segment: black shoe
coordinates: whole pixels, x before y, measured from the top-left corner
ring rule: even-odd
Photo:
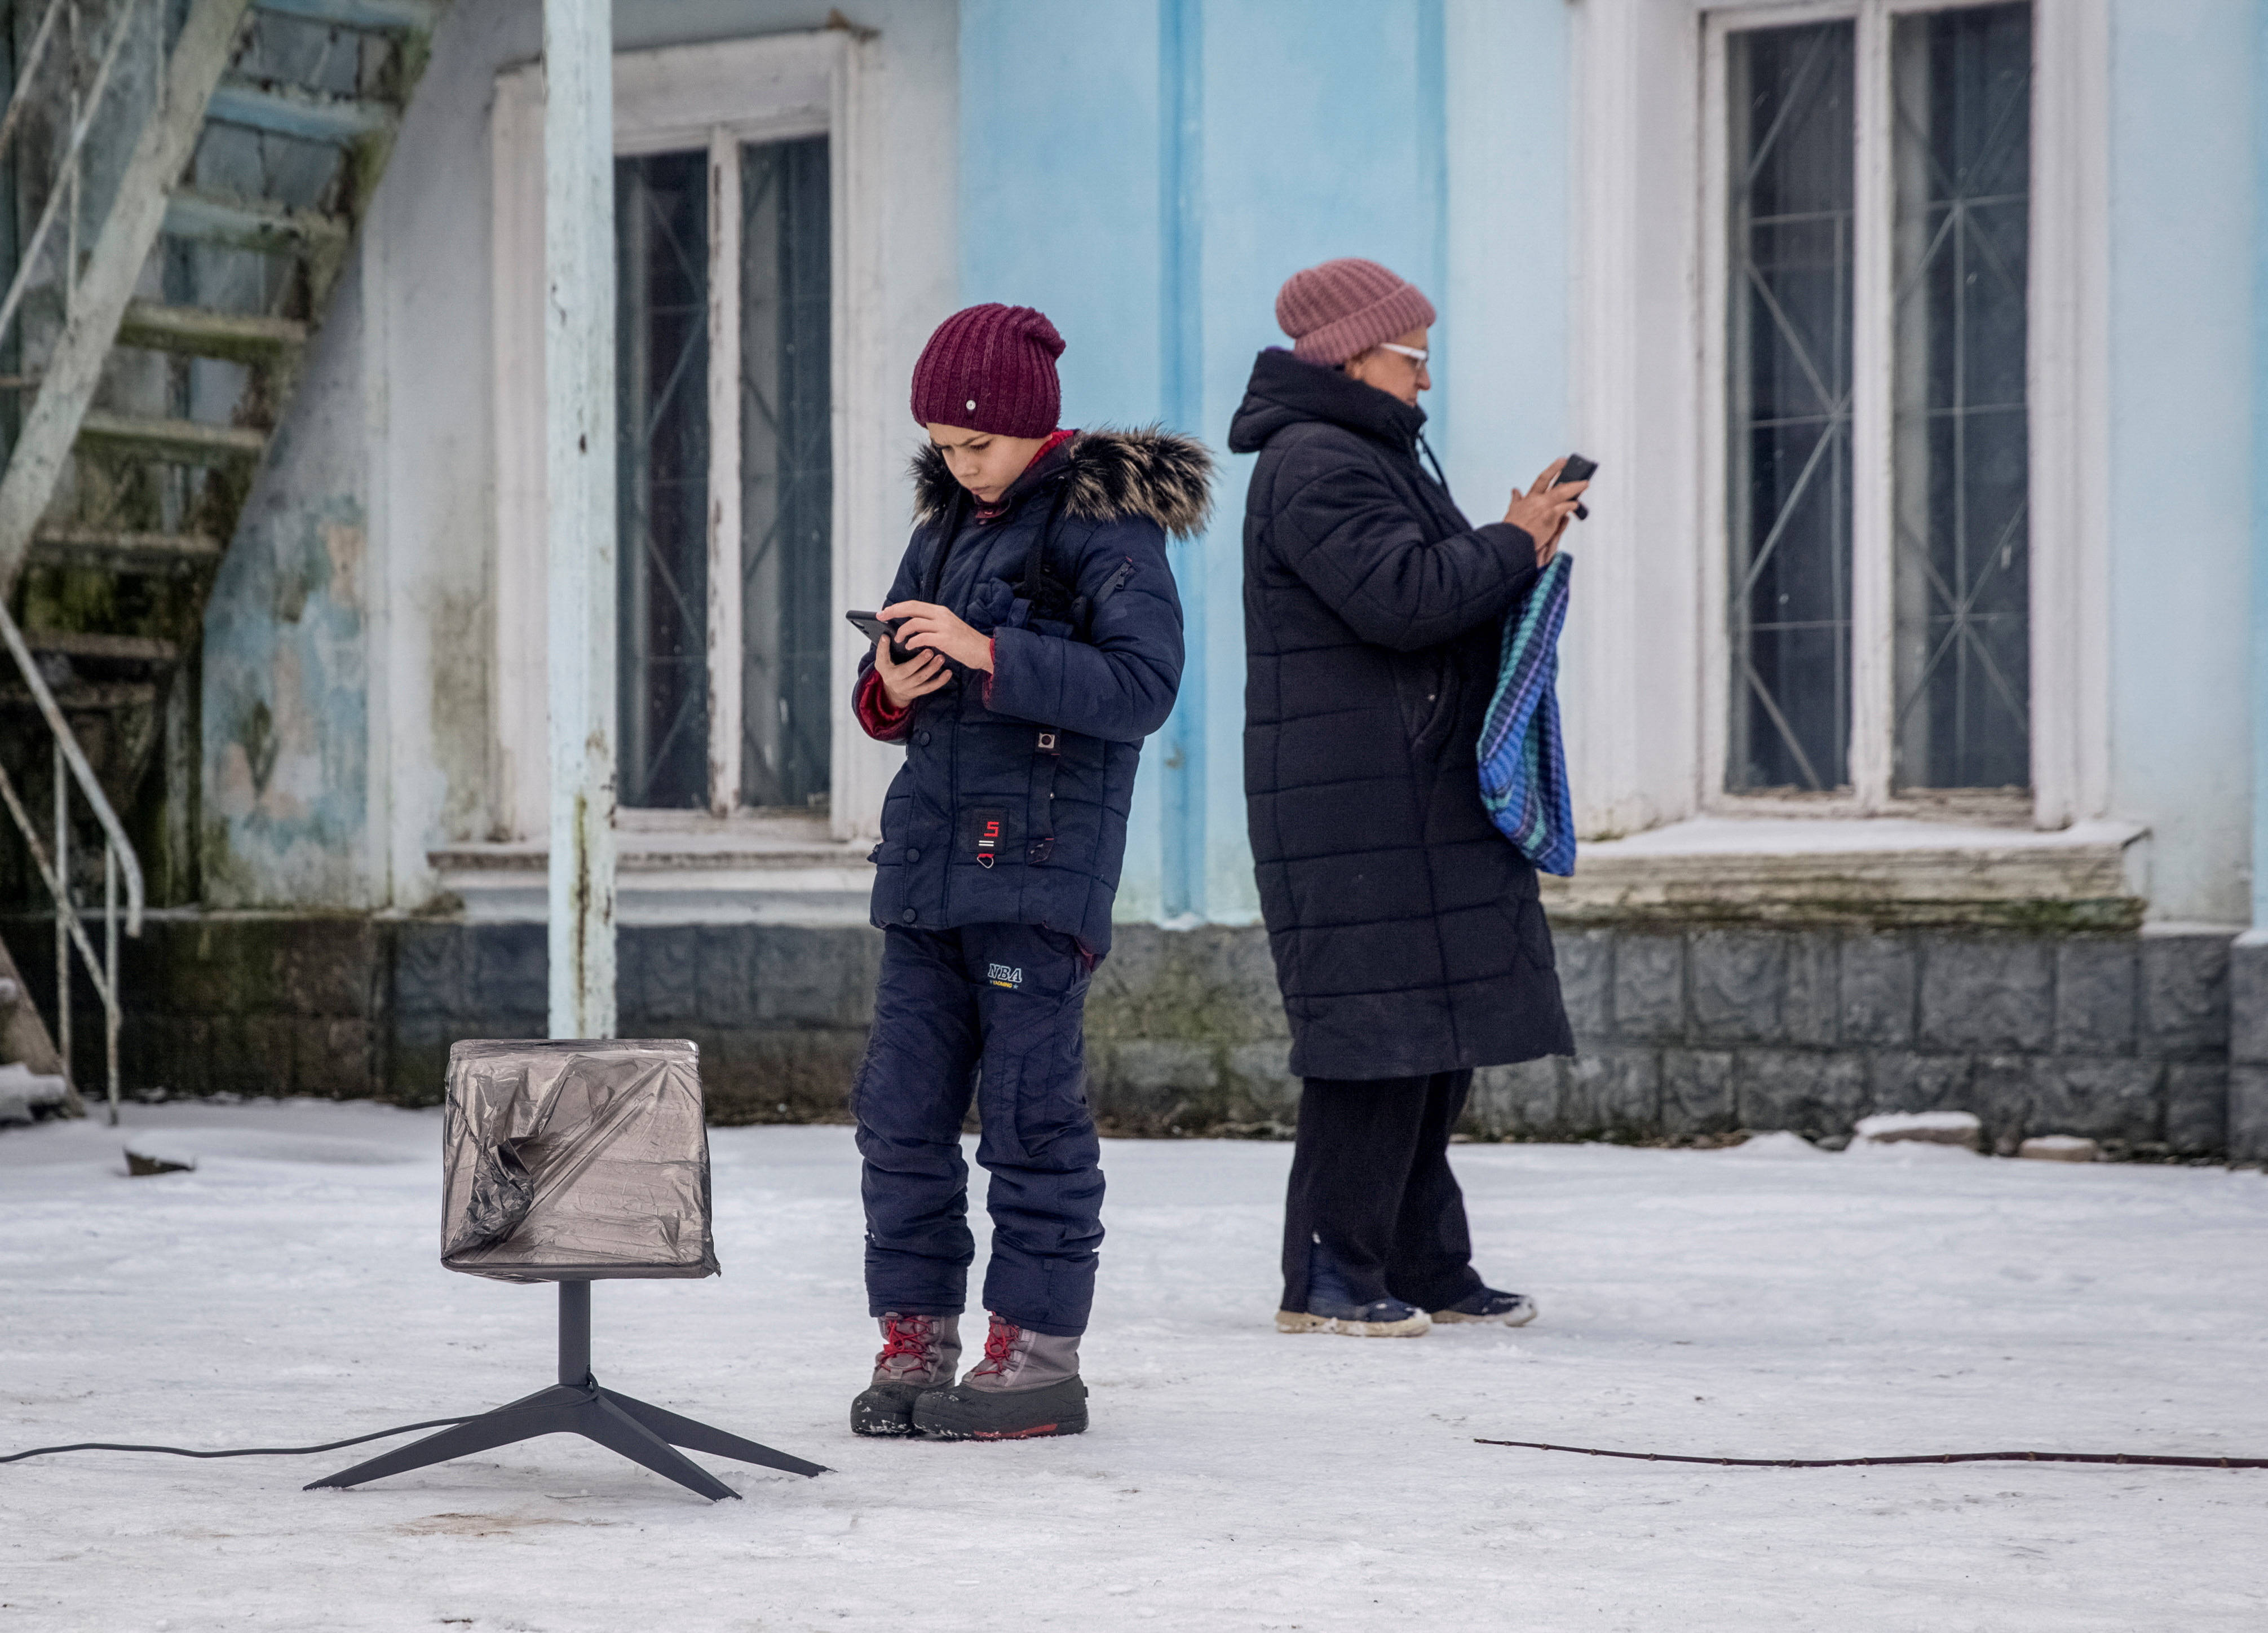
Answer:
[[[929,1385],[889,1383],[873,1385],[855,1398],[850,1408],[850,1427],[854,1435],[885,1437],[910,1437],[917,1433],[913,1422],[914,1402]]]
[[[1423,1335],[1432,1324],[1423,1310],[1389,1296],[1369,1301],[1359,1299],[1332,1255],[1318,1237],[1313,1245],[1306,1297],[1296,1308],[1279,1308],[1275,1320],[1278,1331],[1286,1333],[1320,1332],[1357,1336],[1400,1337]]]
[[[993,1312],[990,1316],[983,1358],[958,1385],[947,1382],[922,1393],[912,1411],[917,1433],[939,1439],[1018,1439],[1081,1433],[1087,1428],[1086,1390],[1078,1372],[1079,1337],[1037,1334]]]
[[[908,1316],[892,1312],[880,1319],[884,1342],[869,1387],[854,1399],[850,1413],[852,1433],[865,1437],[903,1437],[914,1436],[913,1406],[920,1393],[953,1379],[961,1349],[956,1317]]]
[[[1278,1310],[1276,1316],[1276,1329],[1284,1333],[1319,1332],[1359,1336],[1401,1337],[1424,1335],[1432,1324],[1425,1312],[1390,1297],[1363,1305],[1311,1297],[1307,1311]]]
[[[1538,1312],[1536,1305],[1526,1295],[1483,1288],[1452,1305],[1432,1312],[1431,1319],[1439,1324],[1469,1323],[1496,1323],[1512,1326],[1522,1326],[1534,1319]]]
[[[923,1437],[947,1440],[1005,1440],[1079,1434],[1088,1428],[1086,1385],[1076,1376],[1034,1389],[1010,1391],[958,1385],[931,1389],[921,1394],[912,1408],[912,1423]]]

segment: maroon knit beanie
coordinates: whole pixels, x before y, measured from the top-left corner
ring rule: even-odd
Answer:
[[[1296,273],[1281,286],[1274,308],[1280,328],[1294,340],[1293,354],[1305,361],[1334,367],[1396,336],[1433,324],[1436,311],[1421,291],[1384,266],[1365,259],[1342,257]]]
[[[1063,338],[1045,315],[1033,308],[987,303],[959,311],[938,327],[919,358],[912,376],[911,407],[914,420],[1013,437],[1043,438],[1057,428],[1061,394],[1054,360],[1065,349]]]

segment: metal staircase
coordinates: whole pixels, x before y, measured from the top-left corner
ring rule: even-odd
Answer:
[[[391,145],[446,0],[13,0],[12,87],[0,122],[0,268],[14,260],[0,315],[0,637],[14,661],[0,666],[0,790],[29,861],[18,883],[55,904],[55,1055],[70,1074],[73,947],[103,1009],[113,1120],[119,1089],[117,929],[137,935],[144,900],[143,854],[152,855],[161,897],[193,900],[198,645],[205,598]],[[101,893],[100,952],[77,904]]]

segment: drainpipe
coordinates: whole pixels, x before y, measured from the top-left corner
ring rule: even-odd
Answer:
[[[2230,1080],[2228,1097],[2228,1150],[2232,1161],[2258,1163],[2268,1158],[2268,7],[2256,18],[2254,94],[2255,173],[2253,180],[2255,304],[2252,340],[2255,376],[2252,432],[2253,546],[2251,563],[2249,697],[2251,757],[2251,822],[2250,928],[2233,947],[2230,974]]]
[[[548,509],[548,667],[551,794],[549,861],[549,1031],[553,1038],[610,1038],[616,1032],[615,814],[616,801],[616,594],[615,302],[611,0],[544,0],[545,331]]]
[[[1203,187],[1204,0],[1161,0],[1159,7],[1160,114],[1160,344],[1162,420],[1172,430],[1197,435],[1204,424]],[[1169,925],[1188,928],[1204,920],[1210,905],[1206,880],[1209,780],[1205,736],[1209,658],[1205,624],[1212,588],[1207,572],[1207,537],[1169,541],[1169,561],[1183,600],[1185,661],[1175,708],[1160,735],[1159,766],[1166,774],[1162,787],[1161,918]]]

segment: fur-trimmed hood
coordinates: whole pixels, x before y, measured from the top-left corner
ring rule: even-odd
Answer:
[[[1138,516],[1154,521],[1171,536],[1192,537],[1204,528],[1211,515],[1213,456],[1201,441],[1154,427],[1134,430],[1101,430],[1079,432],[1046,462],[1034,488],[1058,479],[1068,482],[1064,514],[1081,520],[1108,521]],[[945,514],[961,491],[938,447],[924,443],[912,461],[916,521],[925,524]]]

